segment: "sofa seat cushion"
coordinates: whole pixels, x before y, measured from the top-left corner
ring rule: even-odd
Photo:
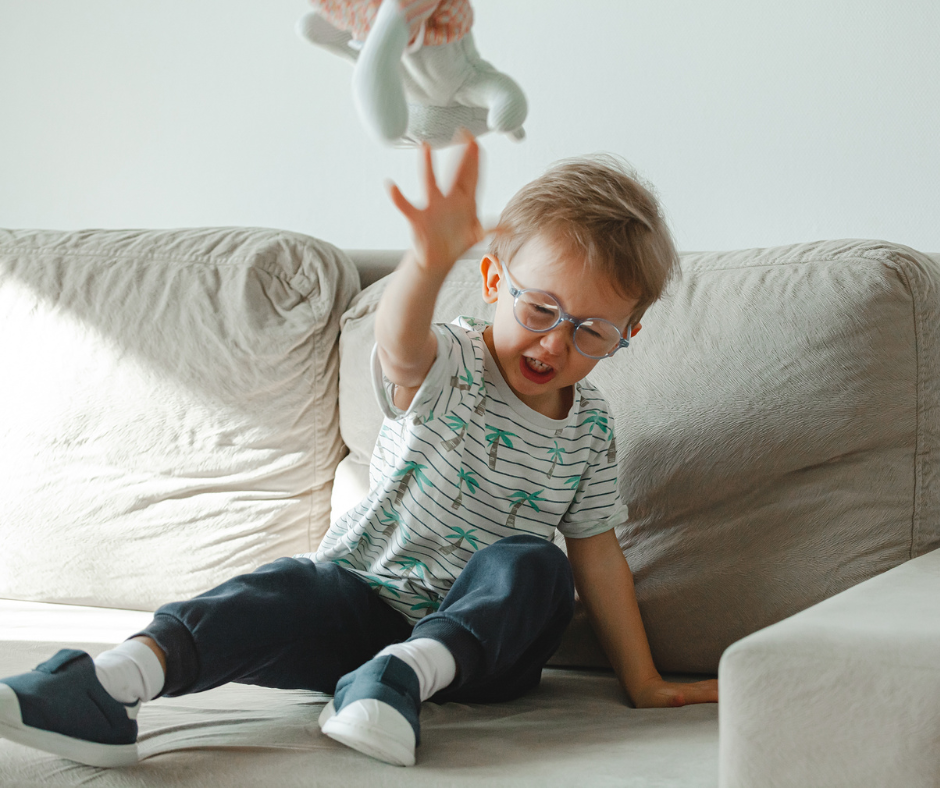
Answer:
[[[172,599],[195,595],[233,575],[284,555],[314,549],[327,526],[332,473],[342,451],[337,421],[338,319],[359,285],[355,267],[342,251],[310,237],[270,230],[225,228],[164,231],[0,231],[0,366],[4,379],[0,420],[0,597],[148,609]]]
[[[876,241],[847,240],[728,252],[682,254],[682,276],[665,299],[651,307],[631,348],[599,363],[589,378],[606,394],[615,417],[622,493],[631,517],[617,532],[636,580],[636,590],[654,657],[661,671],[716,673],[720,654],[734,641],[940,545],[940,265],[908,247]],[[344,491],[362,484],[381,417],[365,378],[376,304],[385,282],[379,281],[362,292],[342,319],[340,428],[350,451],[340,470]],[[435,310],[436,319],[449,320],[459,313],[488,317],[493,309],[482,303],[477,261],[457,265],[445,284]],[[577,659],[596,665],[599,660],[582,653]],[[348,501],[334,500],[336,512]]]
[[[5,786],[150,786],[236,787],[321,785],[348,788],[476,788],[481,785],[545,788],[552,786],[657,785],[687,788],[715,788],[718,784],[718,708],[713,703],[676,709],[635,709],[629,706],[611,671],[546,670],[538,689],[507,704],[423,704],[421,741],[416,769],[397,769],[355,752],[320,733],[316,721],[329,696],[320,693],[231,684],[204,692],[142,704],[138,717],[140,765],[127,769],[96,769],[0,739],[0,785]],[[128,611],[0,601],[0,677],[26,672],[64,646],[81,648],[94,656],[144,624],[148,617]]]

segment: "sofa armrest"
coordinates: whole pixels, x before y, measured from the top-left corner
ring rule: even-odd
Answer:
[[[720,784],[721,788],[764,786],[850,786],[907,787],[940,785],[940,758],[937,753],[940,726],[940,550],[935,550],[849,589],[799,613],[740,640],[726,650],[719,663],[720,709]]]

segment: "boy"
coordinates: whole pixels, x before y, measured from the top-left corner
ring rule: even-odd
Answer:
[[[162,606],[147,629],[93,660],[83,652],[65,649],[29,673],[0,680],[0,735],[88,764],[112,767],[136,762],[137,711],[141,701],[205,690],[230,681],[334,693],[318,719],[323,733],[370,756],[401,766],[415,763],[421,701],[495,702],[516,698],[534,687],[572,616],[575,584],[624,689],[637,708],[717,701],[717,682],[664,683],[653,665],[629,571],[612,528],[627,517],[618,493],[617,454],[605,401],[584,378],[596,364],[628,345],[646,308],[659,297],[674,270],[677,255],[653,197],[610,163],[586,160],[562,164],[520,191],[505,209],[491,249],[481,262],[484,299],[497,305],[492,325],[463,318],[453,325],[431,325],[439,288],[458,257],[485,235],[475,214],[478,148],[469,137],[451,189],[445,196],[436,185],[429,148],[424,148],[427,208],[415,209],[393,185],[391,199],[412,225],[415,244],[390,281],[377,308],[373,375],[386,420],[373,457],[368,498],[333,524],[316,554],[278,560],[189,600]],[[556,526],[566,538],[569,560],[550,540]]]

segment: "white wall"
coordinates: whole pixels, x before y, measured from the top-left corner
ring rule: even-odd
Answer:
[[[528,138],[522,145],[488,135],[482,140],[486,154],[481,213],[492,218],[516,189],[558,158],[600,149],[625,156],[658,188],[682,249],[736,248],[835,237],[877,237],[940,252],[940,3],[931,0],[790,0],[774,3],[751,0],[582,0],[475,0],[475,36],[482,55],[519,80],[529,98]],[[0,0],[0,226],[53,228],[266,225],[307,232],[346,247],[397,247],[408,243],[407,229],[384,194],[383,179],[393,178],[413,197],[418,184],[415,152],[381,147],[366,136],[353,113],[349,64],[296,38],[292,24],[308,7],[302,0],[41,0]]]

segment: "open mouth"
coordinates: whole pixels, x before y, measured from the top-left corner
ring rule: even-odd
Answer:
[[[522,356],[520,360],[520,370],[523,376],[527,379],[537,383],[545,383],[551,380],[556,374],[556,370],[550,366],[530,357]]]

